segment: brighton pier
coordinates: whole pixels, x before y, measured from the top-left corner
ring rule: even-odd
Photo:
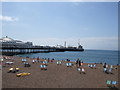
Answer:
[[[11,38],[6,36],[6,37],[1,38],[0,41],[0,51],[1,55],[13,55],[20,54],[35,53],[44,53],[53,52],[57,52],[72,51],[84,51],[83,47],[80,45],[77,46],[79,47],[66,47],[66,43],[65,41],[65,46],[58,46],[54,47],[48,46],[37,46],[39,45],[36,46],[32,44],[34,43],[30,42],[24,42],[19,40],[15,40]]]

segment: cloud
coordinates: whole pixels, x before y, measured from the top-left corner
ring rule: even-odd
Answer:
[[[4,2],[118,2],[120,0],[1,0]]]
[[[20,19],[16,17],[4,16],[0,15],[0,20],[7,21],[18,21]]]

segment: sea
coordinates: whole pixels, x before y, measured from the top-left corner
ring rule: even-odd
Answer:
[[[64,60],[68,59],[75,62],[78,58],[84,62],[85,63],[106,63],[111,65],[115,65],[119,64],[118,61],[118,51],[112,50],[86,50],[82,52],[77,51],[73,51],[59,52],[42,53],[38,53],[24,54],[16,55],[18,56],[25,57],[29,56],[28,57],[33,58],[37,58],[37,57],[49,59],[47,58],[52,59],[54,58],[56,60]]]

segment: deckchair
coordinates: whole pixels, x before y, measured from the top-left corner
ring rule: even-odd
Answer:
[[[82,73],[85,74],[86,74],[84,68],[82,68]]]
[[[77,68],[77,71],[80,72],[81,75],[81,69],[79,68]]]
[[[93,66],[96,70],[96,64],[95,64]]]
[[[9,74],[10,72],[14,73],[18,72],[20,69],[21,68],[17,68],[13,67],[15,68],[10,68],[8,72]]]
[[[106,80],[106,83],[109,88],[116,88],[117,81]]]
[[[11,65],[15,62],[5,62],[5,64]]]
[[[69,65],[69,63],[66,63],[67,68]]]
[[[68,67],[71,67],[72,65],[72,63],[66,63],[67,68]]]
[[[90,68],[94,69],[93,68],[93,65],[91,63]]]
[[[47,70],[47,66],[45,65],[40,65],[41,70]]]
[[[61,61],[57,61],[57,65],[61,65]]]
[[[106,83],[109,88],[111,88],[112,87],[111,80],[106,80]]]
[[[113,69],[113,65],[111,65],[110,68]]]
[[[110,68],[109,71],[110,74],[112,74],[112,68]]]
[[[113,81],[111,82],[112,86],[112,87],[116,87],[117,81]]]

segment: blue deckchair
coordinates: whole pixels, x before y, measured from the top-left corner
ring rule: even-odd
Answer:
[[[117,83],[117,81],[112,81],[111,83],[114,88]]]

